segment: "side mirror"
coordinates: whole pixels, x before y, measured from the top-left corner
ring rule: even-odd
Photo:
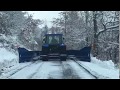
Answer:
[[[45,39],[44,37],[42,42],[45,43]]]
[[[45,41],[45,38],[42,40]]]
[[[65,42],[65,38],[63,36],[63,44]]]

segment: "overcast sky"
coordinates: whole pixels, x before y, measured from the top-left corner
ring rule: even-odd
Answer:
[[[51,24],[52,25],[50,21],[52,21],[53,18],[55,18],[59,17],[59,13],[62,11],[28,11],[29,14],[32,14],[34,19],[38,19],[45,20],[49,28],[50,26],[51,28]]]

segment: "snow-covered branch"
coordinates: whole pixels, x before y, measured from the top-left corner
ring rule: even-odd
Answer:
[[[102,33],[110,29],[119,28],[119,25],[115,25],[115,26],[108,27],[105,29],[99,30],[99,33],[98,31],[97,36],[98,36]]]
[[[99,40],[99,42],[111,44],[120,46],[119,45],[119,43],[111,42],[109,41]]]

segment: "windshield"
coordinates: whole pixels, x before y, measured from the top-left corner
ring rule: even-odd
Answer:
[[[54,36],[56,35],[49,35],[45,37],[47,38],[46,42],[48,44],[58,44],[62,43],[62,39],[61,41],[62,37],[58,35]]]

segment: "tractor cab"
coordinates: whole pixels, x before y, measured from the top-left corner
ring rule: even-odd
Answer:
[[[62,34],[46,34],[44,38],[44,44],[46,44],[53,45],[62,44],[63,42]]]
[[[66,57],[66,45],[65,45],[63,40],[65,39],[63,38],[62,34],[46,34],[43,40],[42,51],[42,57],[45,57],[41,59],[48,58],[46,59],[47,61],[49,57],[50,58],[54,59],[52,58],[60,58],[62,54],[63,56],[63,53]]]

